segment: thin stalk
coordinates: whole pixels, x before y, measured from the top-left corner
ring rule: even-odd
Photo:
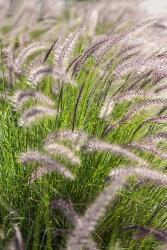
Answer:
[[[85,80],[81,86],[77,99],[75,104],[73,116],[72,125],[72,131],[74,131],[76,118],[77,112],[78,107],[82,93],[86,82]]]

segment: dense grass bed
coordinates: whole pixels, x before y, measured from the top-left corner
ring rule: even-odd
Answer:
[[[135,72],[124,76],[117,83],[114,77],[114,71],[117,66],[122,63],[121,59],[115,57],[117,47],[106,57],[106,61],[112,59],[112,67],[105,64],[96,65],[93,56],[89,57],[82,69],[75,77],[76,85],[65,84],[61,83],[58,93],[54,95],[52,91],[54,80],[47,76],[38,84],[36,89],[51,98],[59,112],[55,117],[45,118],[26,127],[19,125],[19,120],[22,115],[23,111],[37,103],[30,101],[24,105],[20,111],[15,111],[12,105],[11,98],[17,90],[29,89],[28,80],[23,72],[19,76],[12,73],[15,80],[14,86],[9,86],[8,69],[1,53],[1,70],[5,75],[0,78],[1,92],[7,96],[0,101],[0,212],[1,228],[0,239],[1,249],[6,249],[10,241],[15,243],[17,234],[13,240],[13,225],[17,225],[22,234],[25,249],[29,250],[46,249],[61,249],[62,245],[66,250],[67,237],[75,226],[71,224],[61,211],[57,210],[52,211],[49,205],[51,201],[62,198],[72,204],[78,215],[83,216],[86,210],[99,194],[111,181],[107,177],[112,170],[122,166],[126,167],[131,166],[135,168],[137,164],[124,156],[118,154],[102,152],[87,152],[84,147],[75,153],[82,160],[79,166],[72,164],[62,156],[54,157],[57,161],[67,167],[74,174],[75,178],[72,182],[56,172],[46,175],[30,184],[29,180],[34,169],[38,168],[38,164],[21,164],[20,155],[29,150],[37,150],[44,153],[44,142],[49,133],[69,129],[75,131],[84,131],[94,138],[98,138],[112,144],[116,144],[126,148],[128,143],[141,140],[147,136],[166,131],[166,124],[144,123],[147,118],[166,114],[166,106],[160,104],[154,108],[147,107],[143,112],[136,112],[133,118],[104,134],[107,125],[112,123],[116,125],[127,112],[131,106],[140,101],[140,98],[120,101],[115,106],[108,120],[101,119],[99,115],[107,95],[112,97],[119,93],[125,93],[137,81],[132,89],[136,90],[151,91],[155,80],[146,77],[140,80],[140,75]],[[167,191],[165,187],[158,186],[152,182],[144,182],[132,177],[123,189],[118,192],[114,201],[110,203],[105,214],[97,221],[97,225],[91,236],[101,250],[124,249],[158,249],[166,240],[165,236],[159,240],[154,233],[143,233],[142,237],[138,236],[139,228],[129,229],[130,226],[146,227],[165,233],[167,222],[166,203]],[[166,173],[166,160],[146,151],[131,149],[131,151],[149,163],[149,168]],[[82,52],[84,45],[82,41],[74,50],[76,56]],[[166,145],[165,141],[158,146],[159,149],[166,150]],[[47,64],[54,62],[51,54]],[[29,58],[28,63],[35,58]],[[65,145],[72,146],[66,142]]]

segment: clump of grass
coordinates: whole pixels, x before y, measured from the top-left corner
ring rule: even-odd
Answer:
[[[8,207],[2,203],[0,214],[3,223],[7,228],[20,222],[20,229],[16,228],[18,249],[23,249],[22,231],[25,248],[36,250],[40,247],[50,249],[59,249],[63,245],[66,250],[78,249],[82,247],[88,249],[106,249],[120,240],[121,244],[134,250],[137,244],[135,239],[129,235],[125,240],[124,233],[119,230],[127,225],[138,225],[140,232],[146,228],[144,223],[153,211],[153,207],[166,197],[167,176],[161,171],[165,169],[166,153],[158,149],[156,143],[166,138],[166,108],[167,100],[159,95],[154,85],[160,86],[154,73],[163,74],[166,69],[165,59],[157,56],[144,58],[131,56],[124,59],[124,63],[115,56],[122,50],[121,44],[142,29],[154,23],[156,19],[149,19],[114,37],[106,37],[96,42],[82,53],[76,56],[79,50],[81,33],[78,29],[71,33],[62,45],[59,38],[49,45],[33,43],[19,52],[16,59],[12,50],[8,49],[6,53],[6,66],[10,74],[15,77],[15,84],[8,86],[8,93],[2,88],[1,106],[3,110],[0,115],[1,126],[0,133],[2,145],[0,155],[2,166],[0,179],[2,187],[2,199],[7,200]],[[160,216],[156,218],[151,233],[162,221],[162,230],[167,223],[162,210]],[[127,180],[134,175],[143,181],[137,192],[134,187],[135,179]],[[55,219],[53,215],[53,210],[60,210],[66,218],[59,214]],[[139,75],[134,72],[141,66],[143,72]],[[52,232],[65,232],[59,238]],[[157,110],[143,111],[153,106],[157,106]],[[144,247],[144,242],[140,239],[140,246]],[[109,186],[105,178],[109,175]],[[112,200],[112,207],[106,208]],[[133,163],[133,167],[129,167],[129,162]],[[17,211],[17,216],[13,215],[13,211]],[[161,239],[155,237],[158,243]],[[52,91],[56,85],[56,92]],[[69,204],[64,200],[71,200]],[[121,190],[125,185],[127,189]],[[47,78],[48,74],[53,79]],[[32,166],[28,169],[27,164]],[[150,184],[154,183],[154,188]]]

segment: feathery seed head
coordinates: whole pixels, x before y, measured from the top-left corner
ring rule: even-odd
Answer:
[[[80,30],[79,29],[69,34],[69,35],[66,39],[62,46],[60,46],[56,49],[55,54],[56,58],[55,67],[56,67],[60,70],[64,71],[65,72],[68,66],[69,58],[71,53],[74,49],[79,38],[80,34]]]
[[[84,64],[91,55],[94,55],[96,62],[96,64],[99,64],[104,58],[107,53],[112,49],[114,45],[118,44],[124,41],[137,32],[157,22],[157,19],[153,18],[144,21],[132,27],[126,31],[119,35],[115,37],[108,37],[101,39],[101,40],[94,43],[91,48],[88,49],[81,55],[70,64],[73,65],[73,71],[74,73],[78,73]]]
[[[72,163],[77,165],[80,164],[80,160],[75,154],[72,150],[65,146],[58,143],[53,143],[51,144],[46,144],[45,146],[45,150],[47,150],[49,154],[53,154],[54,156],[54,154],[62,156],[68,160]]]
[[[53,210],[57,210],[57,209],[61,211],[73,225],[76,225],[79,218],[73,207],[72,203],[70,202],[71,203],[64,201],[66,200],[60,199],[59,200],[55,200],[51,201],[49,207]]]
[[[57,113],[58,112],[54,109],[49,108],[45,106],[35,106],[25,111],[22,115],[19,120],[19,125],[25,127],[29,126],[33,123],[37,122],[37,121],[42,119],[46,117],[55,117]]]
[[[13,225],[14,235],[13,242],[14,250],[23,250],[23,240],[21,232],[17,225],[15,225],[17,224]]]
[[[44,44],[37,43],[33,43],[29,45],[20,52],[18,56],[15,60],[14,65],[14,71],[17,73],[21,73],[23,65],[28,58],[30,56],[37,52],[41,51],[46,50],[48,49],[48,45]]]
[[[106,119],[112,112],[114,108],[115,105],[120,102],[125,101],[123,100],[131,101],[135,98],[158,98],[154,93],[147,91],[137,90],[139,91],[133,90],[128,90],[130,91],[126,91],[120,94],[115,95],[111,96],[113,97],[107,96],[100,113],[100,118]]]
[[[140,143],[142,144],[138,143],[131,143],[127,145],[127,146],[131,148],[135,148],[146,152],[150,152],[150,153],[159,157],[163,159],[167,159],[167,154],[163,153],[157,149],[156,148],[154,145],[148,144],[144,143],[146,144]]]
[[[62,130],[62,131],[55,132],[50,134],[49,135],[46,139],[46,141],[45,141],[47,144],[52,142],[56,140],[57,141],[68,141],[72,143],[76,150],[79,150],[82,146],[86,144],[88,139],[88,135],[85,132],[81,131]]]
[[[49,97],[45,96],[41,93],[39,91],[31,90],[27,89],[29,90],[19,90],[15,92],[14,96],[11,97],[11,101],[13,106],[15,109],[16,110],[18,110],[23,107],[24,104],[28,101],[32,99],[50,106],[53,106],[54,104],[54,103]]]
[[[108,143],[107,142],[96,139],[92,139],[91,141],[90,139],[86,146],[86,150],[89,151],[101,151],[113,154],[123,155],[121,156],[126,157],[133,161],[134,161],[141,165],[145,165],[145,166],[149,164],[141,158],[129,151],[129,150],[122,147],[121,146]]]
[[[6,61],[8,69],[12,71],[14,67],[14,54],[13,50],[9,47],[5,50],[6,60]]]
[[[153,98],[155,99],[151,99],[145,100],[132,106],[133,107],[130,107],[126,114],[121,120],[120,123],[123,122],[130,120],[135,114],[140,112],[144,109],[153,105],[166,105],[167,103],[167,99],[163,98]]]
[[[123,42],[131,37],[136,33],[149,26],[157,22],[157,19],[149,19],[137,24],[137,25],[130,28],[126,31],[119,35],[114,38],[108,39],[108,41],[104,42],[100,48],[96,52],[96,63],[99,64],[104,58],[106,54],[110,52],[114,45],[115,46],[117,44],[121,44],[119,43]]]
[[[50,164],[45,166],[39,167],[35,170],[32,173],[30,177],[30,183],[32,183],[37,180],[44,176],[54,172],[57,172],[61,174],[65,177],[71,180],[74,180],[74,177],[70,171],[66,169],[61,165],[60,165],[57,163],[53,164],[55,165],[50,165]]]
[[[150,136],[148,136],[144,138],[143,137],[142,143],[146,144],[145,143],[151,144],[154,143],[157,143],[167,138],[167,132],[159,132],[161,133],[154,134]]]
[[[122,167],[124,168],[119,168],[111,171],[110,175],[108,176],[110,177],[117,178],[115,179],[122,177],[120,176],[125,176],[123,177],[127,178],[131,176],[135,176],[139,178],[144,180],[153,182],[161,186],[166,186],[167,184],[167,175],[156,170],[154,170],[144,167],[130,167],[126,168]]]
[[[38,65],[38,67],[34,69],[29,72],[28,81],[29,84],[32,85],[36,86],[43,78],[49,75],[52,75],[53,74],[53,70],[51,66],[40,65],[39,67]]]
[[[63,82],[63,84],[65,83],[69,83],[74,86],[76,86],[75,78],[74,80],[72,77],[69,73],[70,72],[65,72],[60,70],[59,72],[57,69],[53,69],[52,75],[55,80],[60,82],[62,84]]]
[[[118,66],[117,67],[114,73],[115,77],[118,78],[135,70],[139,73],[146,70],[156,70],[161,73],[166,72],[167,66],[167,60],[157,58],[153,59],[147,58],[138,58],[131,60],[131,62],[126,62]]]
[[[57,172],[61,174],[65,177],[70,179],[73,180],[74,178],[73,174],[65,167],[54,160],[47,155],[44,154],[37,151],[29,151],[25,153],[24,153],[20,156],[20,160],[23,164],[36,163],[40,164],[41,166],[34,170],[31,175],[30,180],[31,183],[37,179],[38,179],[45,175],[56,171]]]
[[[99,117],[102,119],[106,119],[112,112],[115,105],[115,103],[113,99],[112,98],[112,97],[107,96],[105,101],[100,112]]]
[[[158,117],[152,117],[145,120],[146,124],[147,122],[150,123],[148,122],[159,123],[166,123],[167,121],[167,116],[160,116]]]

